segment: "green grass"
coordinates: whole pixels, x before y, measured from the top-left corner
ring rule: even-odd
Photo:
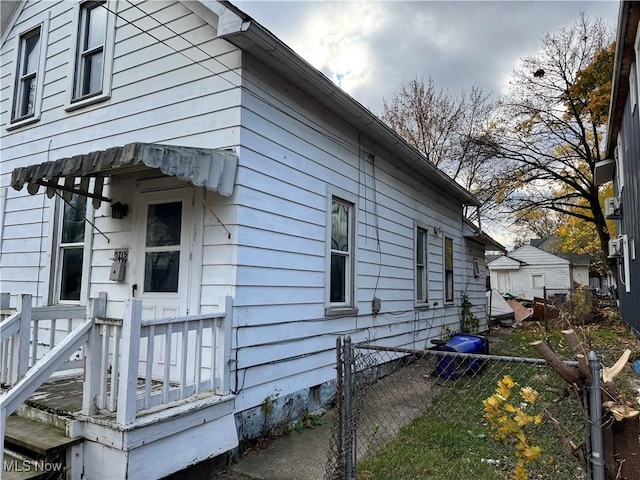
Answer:
[[[512,449],[490,438],[490,430],[485,420],[482,401],[494,393],[498,381],[507,373],[521,386],[531,386],[540,392],[541,402],[563,430],[562,435],[549,417],[534,433],[531,443],[541,446],[543,456],[530,467],[531,479],[575,480],[583,478],[580,465],[563,452],[563,438],[581,445],[586,435],[579,397],[547,367],[521,363],[490,362],[478,375],[445,381],[425,413],[405,427],[372,457],[358,463],[358,479],[363,480],[455,480],[504,480],[509,478],[516,460]],[[519,332],[499,337],[499,342],[492,342],[492,353],[498,355],[510,355],[522,357],[536,357],[535,352],[529,343],[539,338],[536,332]],[[558,342],[553,348],[562,351],[561,334],[550,334],[549,343]]]

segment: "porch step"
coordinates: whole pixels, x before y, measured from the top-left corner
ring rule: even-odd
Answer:
[[[25,480],[29,479],[42,480],[47,480],[63,478],[65,474],[66,451],[68,447],[82,442],[82,438],[72,439],[65,436],[65,431],[50,425],[14,414],[7,418],[4,443],[5,447],[4,454],[2,480]]]
[[[3,463],[3,470],[1,476],[3,480],[44,480],[49,478],[50,474],[44,471],[44,465],[35,463],[38,461],[24,456],[5,448],[4,450]]]
[[[17,452],[22,452],[27,455],[33,454],[36,458],[44,457],[49,458],[56,455],[57,453],[64,452],[68,447],[79,443],[83,440],[82,438],[72,439],[66,436],[64,431],[55,427],[30,419],[16,415],[12,415],[7,418],[5,434],[5,446]]]

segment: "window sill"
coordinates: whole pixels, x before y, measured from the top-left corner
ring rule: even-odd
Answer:
[[[414,309],[417,310],[428,310],[431,308],[430,304],[426,303],[422,303],[418,304],[414,304]]]
[[[65,107],[65,112],[71,112],[82,108],[88,106],[105,101],[110,99],[111,96],[109,92],[104,94],[101,94],[84,99],[72,102],[69,106]]]
[[[351,307],[326,307],[325,310],[325,316],[328,317],[349,316],[358,315],[358,309]]]
[[[34,116],[32,117],[27,118],[20,120],[15,121],[10,124],[10,125],[6,127],[6,130],[9,131],[17,129],[22,127],[39,121],[40,120],[40,116]]]

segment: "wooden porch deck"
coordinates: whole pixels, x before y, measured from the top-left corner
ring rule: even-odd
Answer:
[[[57,415],[71,417],[79,416],[81,414],[83,398],[83,387],[84,377],[83,373],[60,376],[53,377],[47,381],[32,395],[25,402],[28,406]],[[152,380],[152,393],[162,392],[163,382]],[[145,379],[138,379],[138,396],[144,396],[145,390]],[[115,417],[115,413],[101,412],[96,416],[105,417]],[[110,379],[107,383],[107,388],[110,388]],[[177,385],[172,381],[172,387]]]

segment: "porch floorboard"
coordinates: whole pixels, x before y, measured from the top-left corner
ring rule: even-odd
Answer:
[[[54,377],[47,381],[31,396],[24,402],[31,407],[46,411],[57,415],[68,416],[76,416],[82,409],[84,373]],[[139,378],[137,388],[138,396],[144,395],[145,387],[145,379]],[[162,392],[162,382],[153,380],[152,384],[151,393]],[[110,379],[107,385],[108,390],[110,387]],[[171,383],[172,388],[178,385]]]

